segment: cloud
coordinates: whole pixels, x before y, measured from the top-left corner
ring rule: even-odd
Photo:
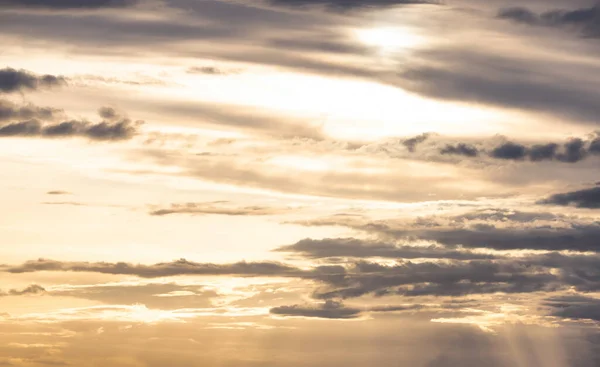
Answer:
[[[425,133],[406,140],[405,139],[402,143],[409,151],[410,152],[415,152],[418,145],[426,141],[431,135],[430,133]]]
[[[134,275],[145,278],[151,278],[182,275],[228,275],[251,276],[285,276],[299,273],[299,269],[284,264],[273,262],[242,262],[227,264],[195,263],[182,259],[176,261],[151,265],[134,264],[121,262],[117,263],[95,262],[64,262],[45,259],[26,262],[18,266],[2,267],[4,271],[11,273],[24,273],[44,271],[91,272],[109,274]]]
[[[54,138],[60,138],[83,137],[91,140],[100,141],[114,141],[132,139],[137,133],[137,127],[143,122],[139,121],[133,122],[127,119],[121,120],[117,122],[107,122],[91,123],[86,121],[72,120],[54,124],[43,124],[37,120],[31,120],[11,123],[0,126],[0,137],[31,137]]]
[[[539,202],[540,204],[568,206],[574,206],[579,208],[596,209],[600,208],[600,187],[595,187],[586,189],[564,193],[555,194]]]
[[[322,318],[325,319],[350,319],[357,318],[361,315],[361,310],[357,308],[350,308],[344,307],[342,303],[332,300],[328,300],[323,304],[317,307],[311,306],[301,305],[283,306],[271,308],[270,313],[276,315],[292,317]]]
[[[544,304],[554,309],[551,314],[553,316],[570,319],[583,319],[600,321],[600,299],[574,294],[571,295],[555,296],[546,299]]]
[[[138,3],[140,0],[0,0],[0,8],[4,7],[13,8],[34,8],[57,9],[84,9],[107,8],[120,8],[132,6]]]
[[[47,120],[53,120],[64,115],[64,110],[48,107],[40,107],[30,104],[19,106],[12,102],[0,99],[0,121],[19,120],[28,120],[32,119]]]
[[[59,190],[52,190],[54,191],[49,191],[45,194],[50,195],[71,195],[72,193],[67,191]]]
[[[195,203],[173,204],[168,208],[158,209],[151,211],[149,215],[158,216],[163,216],[175,214],[190,214],[194,215],[203,214],[237,216],[261,216],[282,214],[290,210],[289,209],[260,206],[232,207],[227,207],[222,205],[222,202],[214,202],[212,203]]]
[[[410,246],[378,241],[365,240],[353,238],[332,238],[319,240],[309,239],[304,239],[292,245],[282,246],[273,251],[282,252],[295,253],[304,257],[316,259],[321,258],[349,257],[354,258],[367,258],[371,257],[412,259],[425,258],[466,260],[473,259],[493,259],[493,255],[445,248],[437,246]]]
[[[443,217],[439,216],[423,217],[415,221],[407,221],[391,219],[373,220],[366,218],[331,217],[296,223],[309,226],[342,226],[379,236],[383,239],[395,241],[428,241],[451,247],[461,246],[468,249],[484,248],[496,250],[537,250],[558,251],[562,250],[581,251],[600,251],[600,225],[594,222],[584,221],[580,222],[573,218],[554,215],[550,213],[536,213],[501,211],[487,212],[477,211],[463,215]]]
[[[493,149],[489,156],[494,158],[512,160],[520,160],[524,158],[526,154],[526,148],[522,145],[508,142]]]
[[[463,143],[453,145],[451,144],[446,145],[445,147],[440,150],[440,154],[445,155],[457,155],[469,157],[477,157],[479,154],[479,150],[474,146],[469,144]]]
[[[66,83],[66,79],[61,76],[56,76],[47,74],[45,75],[37,75],[22,69],[18,70],[6,67],[8,68],[0,69],[0,93],[5,93],[20,92],[28,90],[37,90],[37,89],[53,87],[62,85]]]
[[[39,285],[33,284],[21,290],[13,289],[12,289],[7,292],[1,292],[0,290],[0,297],[5,296],[13,296],[32,295],[36,295],[41,294],[46,292],[45,288]]]
[[[554,10],[541,13],[536,13],[524,7],[514,7],[501,9],[498,14],[499,18],[513,21],[513,22],[535,26],[540,26],[558,28],[569,28],[577,30],[587,37],[600,37],[600,5],[596,5],[592,7],[573,10]]]
[[[405,89],[426,96],[463,103],[470,102],[496,106],[507,109],[518,109],[541,115],[567,118],[584,124],[596,124],[596,117],[600,112],[600,107],[597,103],[599,82],[594,78],[578,78],[569,72],[573,67],[577,67],[581,75],[598,73],[597,67],[588,65],[578,65],[559,59],[539,59],[533,56],[488,52],[479,50],[455,47],[424,50],[416,52],[413,61],[408,60],[395,83]]]
[[[216,75],[229,75],[241,73],[239,69],[224,69],[213,66],[199,66],[195,67],[190,67],[186,73],[193,74]]]
[[[437,4],[439,2],[423,0],[268,0],[271,4],[289,6],[324,6],[331,9],[341,10],[374,8],[398,6],[403,5]]]
[[[209,308],[213,306],[211,300],[218,297],[218,293],[214,290],[205,288],[199,285],[180,285],[173,283],[151,283],[147,284],[115,283],[107,284],[81,285],[72,286],[64,285],[53,288],[49,293],[51,296],[72,297],[85,299],[102,302],[106,304],[121,304],[125,305],[142,304],[150,308],[167,309],[196,308]]]

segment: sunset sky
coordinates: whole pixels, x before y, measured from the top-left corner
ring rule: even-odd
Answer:
[[[571,0],[0,0],[0,366],[153,367],[393,367],[596,367],[600,361],[600,3]]]

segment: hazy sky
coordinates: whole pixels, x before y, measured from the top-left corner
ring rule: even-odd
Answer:
[[[600,363],[600,4],[577,0],[445,0],[0,0],[0,366],[155,367],[226,366],[289,367],[595,367]]]

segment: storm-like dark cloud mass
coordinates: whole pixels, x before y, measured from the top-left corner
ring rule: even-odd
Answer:
[[[596,5],[591,7],[572,10],[553,10],[541,13],[537,13],[525,7],[514,7],[501,9],[498,14],[498,18],[507,19],[519,23],[537,26],[556,27],[560,27],[576,29],[582,33],[585,37],[600,37],[600,6]]]
[[[57,9],[85,9],[108,8],[120,8],[136,5],[140,0],[0,0],[0,7],[17,8],[34,8]]]
[[[0,93],[7,93],[36,90],[41,88],[45,88],[63,85],[67,82],[64,77],[45,74],[47,75],[37,75],[25,70],[18,70],[6,67],[8,68],[0,69]]]
[[[565,193],[561,193],[553,195],[539,202],[542,204],[550,205],[571,206],[577,207],[579,208],[596,209],[600,208],[600,186],[587,189],[579,190]]]

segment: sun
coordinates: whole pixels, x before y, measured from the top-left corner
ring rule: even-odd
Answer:
[[[396,51],[413,48],[423,43],[423,38],[407,28],[393,27],[387,27],[385,28],[372,28],[356,30],[356,37],[364,44],[380,48],[383,51]]]

